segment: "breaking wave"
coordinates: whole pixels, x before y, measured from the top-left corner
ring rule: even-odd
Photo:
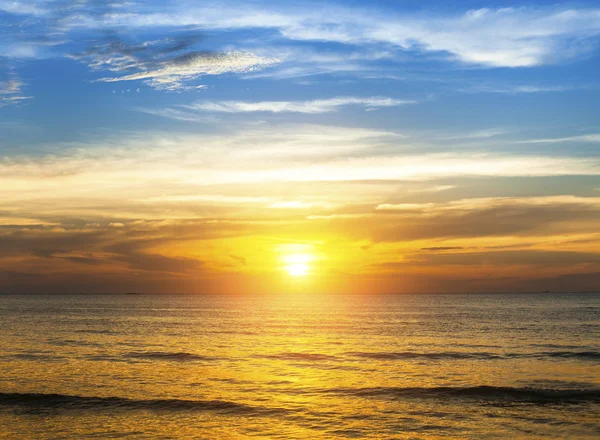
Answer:
[[[56,394],[20,393],[0,393],[0,407],[9,407],[30,412],[61,411],[110,410],[179,411],[216,411],[237,414],[264,414],[281,412],[283,410],[218,400],[193,400],[171,399],[132,399],[117,397],[90,397]]]
[[[471,387],[383,387],[352,389],[345,389],[329,390],[333,392],[360,397],[376,397],[401,399],[412,398],[441,398],[470,399],[493,402],[499,402],[546,403],[582,403],[587,402],[600,403],[600,389],[544,389],[524,387],[525,388],[485,386],[473,386]]]

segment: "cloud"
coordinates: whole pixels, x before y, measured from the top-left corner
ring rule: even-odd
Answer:
[[[23,2],[8,0],[2,0],[0,3],[0,10],[7,13],[11,14],[26,15],[39,15],[44,13],[44,10],[37,5],[33,4],[30,2]]]
[[[561,92],[573,90],[584,87],[556,85],[494,85],[478,84],[476,85],[471,85],[468,87],[460,89],[460,91],[468,93],[486,93],[509,94],[517,94],[542,93]]]
[[[595,50],[600,29],[600,8],[536,7],[500,8],[483,8],[450,13],[430,12],[412,13],[391,8],[369,6],[361,8],[319,3],[318,8],[310,1],[292,4],[277,2],[262,2],[258,4],[225,1],[215,4],[198,6],[185,3],[165,2],[158,13],[152,5],[142,9],[135,3],[109,2],[100,7],[92,2],[74,2],[67,6],[62,2],[48,2],[34,6],[19,2],[3,2],[0,7],[10,14],[23,20],[28,17],[51,18],[56,22],[46,24],[55,34],[103,29],[124,29],[138,32],[148,29],[186,30],[192,28],[215,33],[236,31],[257,30],[273,46],[292,41],[300,41],[308,43],[333,42],[351,47],[375,48],[374,53],[385,53],[385,57],[396,59],[414,55],[425,55],[439,59],[441,55],[462,64],[490,67],[529,67],[564,62]],[[168,73],[171,69],[192,76],[197,64],[201,75],[215,67],[205,67],[206,60],[189,62],[187,66],[165,66],[152,72],[162,78],[178,73]],[[242,68],[237,60],[236,71],[248,71],[248,63]],[[265,65],[265,60],[254,61],[252,66]],[[329,64],[325,59],[316,64]],[[59,10],[60,14],[50,11]]]
[[[531,139],[531,140],[516,141],[513,143],[524,144],[556,143],[569,142],[575,142],[596,143],[600,143],[600,134],[595,133],[593,134],[579,135],[575,136],[554,138]]]
[[[177,8],[169,13],[140,15],[118,18],[117,22],[137,26],[198,26],[203,29],[226,30],[258,28],[275,30],[287,40],[324,41],[353,45],[383,44],[421,53],[446,53],[459,62],[490,67],[528,67],[565,61],[593,49],[595,45],[594,39],[600,32],[600,9],[572,9],[554,7],[488,8],[477,9],[455,14],[400,14],[393,10],[369,8],[347,8],[330,5],[321,6],[317,14],[310,3],[285,7],[280,4],[266,3],[257,8],[251,6],[235,7],[226,2],[219,7],[186,7],[185,14]]]
[[[532,250],[519,249],[519,250],[475,252],[429,252],[416,255],[413,263],[430,265],[430,266],[453,265],[480,266],[492,265],[496,266],[517,265],[542,266],[546,267],[553,266],[579,265],[586,264],[596,264],[600,263],[600,253],[584,252],[575,252],[540,250]]]
[[[174,90],[182,88],[184,82],[199,78],[205,75],[221,75],[227,73],[243,73],[261,69],[278,62],[278,59],[261,57],[249,52],[238,51],[220,53],[210,52],[192,52],[161,62],[154,70],[142,71],[122,76],[99,78],[96,82],[109,82],[145,80],[147,84],[154,88],[162,90]],[[139,66],[131,66],[135,69]]]
[[[161,63],[173,57],[180,56],[182,52],[189,49],[203,39],[200,34],[189,35],[185,34],[147,41],[135,41],[114,31],[106,30],[106,36],[92,41],[89,48],[80,53],[68,56],[74,59],[86,62],[93,69],[98,70],[102,69],[114,72],[126,71],[130,69],[149,70],[155,68]]]
[[[116,257],[115,260],[126,263],[131,269],[155,272],[163,272],[179,274],[192,271],[197,272],[201,270],[203,266],[202,262],[191,258],[175,257],[171,257],[158,254],[148,254],[139,252]]]
[[[382,242],[452,236],[495,236],[546,233],[549,224],[590,231],[586,221],[598,217],[599,198],[563,196],[514,200],[500,198],[462,199],[441,203],[451,197],[463,197],[480,184],[467,178],[479,175],[496,176],[495,187],[511,182],[501,194],[519,193],[511,176],[600,176],[600,161],[596,158],[572,158],[485,153],[431,154],[403,146],[407,139],[394,133],[358,128],[298,124],[234,128],[228,133],[172,135],[155,133],[92,139],[85,142],[46,148],[47,153],[0,158],[0,187],[12,189],[0,199],[0,231],[14,231],[0,239],[1,252],[45,256],[55,253],[92,252],[128,253],[121,249],[98,248],[85,243],[114,243],[142,236],[146,247],[135,250],[146,254],[160,253],[173,236],[173,242],[200,239],[204,235],[223,237],[286,231],[296,238],[322,235],[324,222],[337,233]],[[25,229],[40,231],[38,225],[55,225],[35,234]],[[419,243],[419,247],[447,246],[434,243]],[[449,178],[456,189],[446,192]],[[61,232],[61,227],[67,231],[78,229],[80,234]],[[178,223],[169,226],[152,220]],[[93,224],[108,225],[99,231]],[[415,187],[428,191],[414,194]],[[241,252],[228,248],[226,254]],[[348,226],[338,229],[339,221]]]
[[[269,205],[269,208],[276,209],[306,209],[315,208],[330,209],[334,207],[332,204],[324,202],[317,201],[313,202],[299,201],[279,201],[273,203]]]
[[[207,123],[214,124],[219,120],[212,116],[206,116],[200,115],[194,112],[189,112],[174,108],[155,109],[151,108],[135,107],[133,110],[152,115],[174,120],[186,122]]]
[[[379,226],[371,230],[369,238],[375,241],[390,241],[417,240],[437,238],[478,237],[536,237],[552,235],[586,233],[596,232],[593,225],[600,220],[600,197],[553,196],[542,197],[509,197],[460,199],[442,203],[401,204],[379,204],[374,211],[381,216],[390,217],[389,220],[379,220]],[[554,246],[557,240],[553,238]]]
[[[501,136],[510,133],[510,130],[503,129],[499,128],[489,128],[491,129],[486,129],[469,132],[459,136],[454,137],[457,139],[486,139]]]
[[[61,145],[62,152],[43,156],[6,159],[0,162],[0,185],[13,188],[6,200],[26,195],[38,196],[40,191],[57,195],[66,193],[72,187],[79,187],[82,193],[96,191],[101,195],[106,181],[116,191],[137,182],[135,189],[146,183],[152,187],[152,182],[170,182],[170,188],[242,183],[409,180],[423,181],[444,177],[467,176],[533,176],[600,175],[600,159],[592,157],[561,157],[492,153],[423,153],[407,144],[407,139],[396,133],[358,128],[349,128],[321,125],[298,124],[245,128],[225,134],[185,135],[144,135],[103,140],[96,144],[68,146]]]
[[[57,253],[66,253],[77,251],[89,250],[106,240],[107,235],[106,231],[90,228],[83,228],[72,230],[68,230],[57,226],[29,225],[23,228],[15,226],[3,229],[0,233],[0,246],[2,250],[2,256],[21,255],[30,255],[47,258]]]
[[[334,112],[349,106],[362,106],[368,111],[376,110],[380,108],[390,107],[416,103],[416,101],[408,100],[401,100],[385,97],[370,97],[366,98],[354,97],[338,97],[336,98],[307,101],[270,101],[254,102],[232,101],[200,101],[192,104],[162,109],[144,108],[135,108],[134,110],[170,119],[188,122],[200,122],[213,123],[218,121],[214,116],[207,116],[203,114],[207,112],[218,113],[252,113],[256,112],[273,113],[289,113],[320,114]]]
[[[323,99],[308,101],[270,101],[254,102],[232,101],[210,102],[199,102],[185,107],[190,109],[215,112],[236,113],[263,112],[280,113],[289,112],[313,114],[327,113],[337,111],[340,107],[355,106],[363,106],[368,110],[373,110],[384,107],[390,107],[414,103],[417,101],[407,100],[400,100],[387,97],[370,97],[366,98],[356,97],[336,97],[338,98]]]
[[[461,250],[466,249],[462,247],[451,246],[447,247],[431,247],[421,248],[421,251],[432,252],[439,252],[450,251]]]
[[[464,199],[443,203],[411,203],[389,204],[381,204],[376,207],[376,210],[383,211],[406,211],[419,212],[424,214],[446,212],[470,211],[484,208],[487,209],[501,206],[526,204],[529,206],[552,206],[558,204],[565,206],[583,206],[595,208],[600,208],[600,197],[579,197],[578,196],[547,196],[520,198],[486,197],[482,198]]]
[[[235,255],[231,254],[233,255],[229,255],[231,259],[232,259],[240,264],[244,266],[247,266],[247,259],[243,257]]]
[[[424,204],[425,216],[417,211],[393,215],[334,214],[304,222],[288,217],[279,217],[268,223],[259,211],[226,214],[230,219],[156,220],[126,220],[116,229],[105,219],[94,225],[76,225],[73,218],[62,218],[63,226],[43,225],[15,226],[0,229],[1,264],[0,283],[1,288],[24,286],[52,291],[59,286],[85,291],[93,285],[106,291],[148,290],[155,291],[210,291],[203,280],[224,274],[231,279],[235,272],[252,272],[259,264],[260,270],[270,270],[273,263],[262,258],[254,246],[261,248],[271,242],[295,251],[302,237],[325,240],[327,260],[319,260],[323,268],[354,251],[362,255],[349,266],[339,262],[338,280],[350,266],[353,274],[376,273],[378,278],[402,271],[403,280],[423,274],[442,279],[446,276],[468,280],[483,276],[492,281],[485,290],[498,288],[498,278],[510,276],[525,280],[554,277],[560,274],[598,272],[599,264],[597,223],[600,219],[600,203],[597,198],[557,197],[467,199],[444,203]],[[40,286],[32,281],[38,276]],[[486,274],[477,273],[483,266]]]
[[[467,11],[463,14],[444,17],[374,17],[367,15],[360,18],[347,13],[338,15],[343,19],[328,16],[321,21],[308,24],[301,23],[281,30],[283,34],[291,39],[336,41],[343,43],[354,43],[377,42],[396,45],[404,49],[426,52],[447,52],[460,62],[491,67],[527,67],[563,61],[589,49],[580,43],[586,39],[592,45],[592,38],[600,33],[600,10],[521,8],[506,8],[496,9],[485,8]]]
[[[13,104],[17,104],[32,98],[31,96],[27,96],[22,93],[22,89],[24,84],[12,73],[6,80],[0,82],[0,107],[7,105]]]
[[[0,53],[13,58],[67,57],[84,63],[93,70],[113,73],[113,75],[100,78],[96,82],[110,82],[142,80],[151,87],[162,90],[177,90],[196,89],[199,84],[188,84],[204,75],[220,75],[228,73],[245,73],[260,70],[279,61],[273,57],[260,56],[246,50],[212,48],[208,50],[199,47],[204,40],[204,34],[189,27],[155,28],[151,36],[127,23],[116,25],[115,20],[128,19],[141,14],[135,4],[124,2],[86,1],[82,2],[58,2],[50,1],[42,4],[39,9],[25,8],[16,4],[9,8],[10,19],[14,26],[8,27],[6,43],[0,45]],[[153,7],[145,7],[148,12]]]

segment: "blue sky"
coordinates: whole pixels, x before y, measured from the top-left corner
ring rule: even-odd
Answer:
[[[418,209],[421,216],[438,215],[442,224],[447,212],[527,207],[529,218],[542,222],[547,208],[586,217],[581,230],[561,217],[545,232],[529,230],[530,239],[521,238],[525,248],[548,252],[558,236],[590,240],[581,259],[549,274],[541,270],[537,278],[600,273],[600,266],[588,255],[598,243],[593,225],[600,209],[600,76],[600,7],[597,2],[549,2],[285,1],[142,2],[87,0],[0,1],[0,165],[4,195],[0,210],[5,239],[33,229],[44,236],[61,227],[68,243],[92,225],[117,242],[110,224],[131,225],[146,222],[232,221],[289,223],[288,242],[300,238],[294,222],[340,219],[345,224],[322,226],[322,231],[346,228],[348,245],[360,249],[382,240],[396,243],[363,263],[367,267],[396,264],[407,239],[380,240],[389,220],[372,220],[382,232],[358,237],[350,221],[386,213]],[[42,273],[60,258],[100,260],[109,265],[126,258],[94,241],[74,248],[53,237],[56,250],[23,256],[29,275]],[[169,239],[163,246],[128,251],[139,255],[197,259],[221,274],[227,265],[212,255],[191,255]],[[503,286],[509,274],[499,271],[497,280],[484,289]],[[472,249],[472,245],[436,244],[421,247]],[[484,241],[497,234],[483,231],[471,239]],[[133,226],[122,238],[128,244],[136,234]],[[258,233],[249,225],[237,238]],[[457,240],[462,236],[449,234],[435,240]],[[566,244],[565,252],[584,252]]]
[[[147,129],[148,124],[162,129],[211,130],[215,125],[201,119],[221,118],[232,124],[265,119],[282,123],[287,120],[371,126],[420,131],[463,131],[495,128],[519,132],[524,139],[548,132],[553,137],[570,137],[593,131],[598,116],[599,12],[594,2],[557,5],[553,3],[477,2],[444,3],[424,2],[167,2],[138,4],[126,2],[1,2],[4,41],[0,46],[3,86],[1,115],[4,121],[41,127],[44,134],[26,133],[32,144],[45,141],[71,140],[99,127],[109,130]],[[351,96],[357,98],[383,97],[416,103],[373,107],[360,104],[335,106],[316,115],[299,113],[190,111],[180,107],[203,101],[309,101]]]

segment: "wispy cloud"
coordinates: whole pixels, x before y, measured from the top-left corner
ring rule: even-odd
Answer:
[[[491,67],[527,67],[563,61],[587,49],[584,44],[572,45],[569,40],[577,37],[580,41],[600,34],[600,10],[512,8],[492,9],[485,8],[469,11],[463,14],[443,17],[438,16],[420,17],[385,17],[366,14],[359,18],[347,12],[340,15],[321,19],[308,25],[301,23],[282,29],[283,34],[292,39],[337,41],[343,43],[361,43],[372,41],[396,45],[405,49],[429,52],[447,52],[463,63],[476,64]]]
[[[330,203],[316,201],[314,202],[301,201],[295,200],[293,201],[280,201],[272,203],[269,207],[273,209],[308,209],[315,208],[330,209],[335,206]]]
[[[443,203],[415,203],[381,204],[374,208],[378,211],[385,211],[408,212],[426,214],[438,214],[453,212],[466,212],[510,206],[532,206],[536,207],[553,206],[559,205],[564,206],[570,206],[587,207],[596,209],[600,209],[600,197],[580,197],[568,195],[570,196],[548,196],[512,198],[504,197],[489,197],[469,199],[464,199]]]
[[[30,2],[22,2],[18,1],[2,0],[0,3],[0,11],[12,14],[25,15],[39,15],[45,13],[44,9],[41,8],[37,5]]]
[[[219,120],[213,116],[201,115],[195,112],[189,112],[174,108],[156,109],[151,108],[135,107],[133,110],[152,115],[174,120],[187,122],[210,123],[214,123]]]
[[[275,183],[283,185],[301,182],[361,182],[389,180],[424,182],[447,177],[486,176],[531,176],[600,175],[600,161],[596,158],[574,158],[486,153],[408,153],[402,151],[403,138],[392,133],[364,129],[311,125],[300,125],[245,129],[222,135],[141,136],[128,139],[108,139],[96,145],[67,149],[58,155],[14,158],[0,161],[0,186],[12,189],[5,196],[3,210],[63,210],[67,212],[95,212],[109,193],[119,193],[128,212],[132,210],[131,201],[162,195],[181,197],[207,195],[206,189],[212,185],[236,185],[237,193],[218,193],[226,196],[239,195],[240,184],[271,185]],[[304,204],[316,201],[300,195],[296,200]],[[347,189],[349,195],[358,194],[357,188]],[[260,193],[244,194],[252,197],[265,195]],[[279,198],[273,202],[287,202]]]
[[[570,86],[560,85],[493,85],[479,84],[477,85],[472,85],[468,87],[459,89],[461,92],[472,93],[485,93],[508,94],[518,94],[541,93],[563,92],[576,89],[577,87],[569,85]]]
[[[548,138],[534,139],[519,141],[515,141],[515,143],[522,144],[538,144],[551,143],[574,142],[596,143],[600,143],[600,133],[595,133],[591,134],[572,136],[566,137]]]
[[[311,5],[288,7],[266,3],[259,8],[249,6],[233,8],[226,2],[219,8],[210,7],[186,8],[185,13],[176,9],[170,13],[118,17],[116,22],[137,26],[169,25],[186,26],[194,25],[213,30],[256,28],[274,29],[287,40],[326,41],[355,45],[379,43],[391,45],[407,50],[429,53],[448,53],[459,62],[490,67],[528,67],[564,61],[594,48],[594,37],[600,33],[600,9],[532,8],[483,8],[446,16],[427,14],[414,15],[371,9],[358,10],[334,6],[325,6],[320,13],[315,13]]]
[[[27,96],[22,93],[23,83],[16,76],[11,74],[6,80],[0,82],[0,107],[3,106],[13,104],[17,104],[27,100],[31,99],[31,96]]]
[[[62,30],[107,28],[136,29],[161,28],[197,29],[216,32],[237,30],[260,29],[271,32],[283,41],[334,42],[350,46],[368,46],[379,45],[390,53],[393,49],[437,56],[445,54],[457,62],[488,67],[528,67],[563,62],[595,49],[597,45],[596,37],[600,34],[600,8],[536,7],[504,8],[486,8],[443,14],[439,13],[406,13],[374,7],[350,8],[337,5],[321,5],[317,13],[312,1],[293,4],[269,2],[242,5],[227,1],[216,4],[197,6],[166,2],[159,13],[150,7],[144,14],[134,3],[109,3],[100,10],[89,2],[78,2],[67,8],[58,8],[61,2],[49,2],[34,7],[22,2],[4,2],[1,6],[7,12],[20,16],[47,16],[54,9],[61,9],[60,25]]]
[[[440,141],[474,140],[479,141],[499,137],[512,133],[513,129],[499,128],[488,128],[456,133],[420,133],[418,137],[426,138],[430,138],[435,141],[439,142]]]
[[[205,102],[199,102],[185,107],[189,109],[214,112],[237,113],[262,112],[280,113],[287,112],[315,114],[333,112],[342,107],[353,106],[361,106],[369,110],[373,110],[385,107],[391,107],[414,103],[417,101],[411,100],[400,100],[387,97],[370,97],[366,98],[356,97],[338,97],[334,98],[307,101],[273,101],[251,102],[235,101]]]

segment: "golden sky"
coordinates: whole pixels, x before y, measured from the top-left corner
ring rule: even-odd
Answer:
[[[572,284],[582,290],[595,285],[600,264],[600,197],[546,194],[549,184],[567,173],[578,174],[582,182],[592,178],[593,164],[585,160],[486,154],[403,154],[380,152],[383,142],[397,147],[407,141],[393,133],[324,126],[292,126],[288,127],[264,127],[218,136],[159,137],[122,139],[109,144],[63,149],[60,156],[47,155],[38,160],[17,158],[3,163],[0,184],[5,189],[2,200],[2,283],[18,291],[29,289],[57,291],[248,292],[306,291],[325,292],[383,292],[569,289]]]

